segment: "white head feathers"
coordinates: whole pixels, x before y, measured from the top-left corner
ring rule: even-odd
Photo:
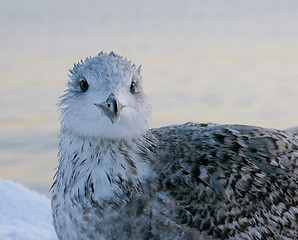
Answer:
[[[142,88],[142,78],[140,74],[140,67],[138,68],[128,60],[112,52],[108,54],[101,52],[96,57],[88,58],[80,63],[74,65],[74,67],[70,72],[70,80],[67,85],[67,89],[61,99],[59,106],[61,111],[62,121],[62,131],[84,137],[117,139],[130,138],[139,138],[148,128],[148,123],[151,116],[151,108],[147,98]],[[105,104],[114,117],[117,117],[117,121],[112,121],[110,115],[98,106]],[[110,96],[113,96],[113,100],[116,105],[110,107]],[[115,113],[111,111],[120,111]]]

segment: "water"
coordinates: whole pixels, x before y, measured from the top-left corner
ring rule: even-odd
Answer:
[[[269,0],[263,1],[172,1],[107,1],[39,1],[30,0],[26,1],[0,1],[0,113],[0,177],[13,179],[49,196],[49,190],[57,161],[56,157],[59,129],[57,106],[58,97],[64,92],[68,69],[72,69],[72,64],[87,56],[95,56],[100,50],[114,51],[131,59],[138,64],[142,64],[144,87],[151,101],[153,109],[152,127],[189,121],[224,123],[236,123],[281,128],[298,125],[298,14],[298,1],[288,1]]]

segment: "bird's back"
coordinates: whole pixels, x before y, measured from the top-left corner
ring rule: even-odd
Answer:
[[[196,124],[189,123],[182,125],[176,125],[150,130],[156,139],[156,151],[157,157],[154,163],[155,170],[159,175],[159,191],[167,195],[176,202],[173,215],[176,222],[205,232],[217,238],[224,239],[294,239],[298,232],[298,207],[297,181],[298,141],[294,134],[288,134],[284,131],[249,126],[231,125]]]

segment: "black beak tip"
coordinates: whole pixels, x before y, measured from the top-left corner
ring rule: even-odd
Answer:
[[[109,118],[112,123],[113,124],[117,123],[117,122],[119,119],[120,110],[122,109],[122,105],[118,102],[114,94],[111,94],[108,99],[104,102],[99,104],[97,103],[93,104],[97,107],[103,111],[105,115]]]

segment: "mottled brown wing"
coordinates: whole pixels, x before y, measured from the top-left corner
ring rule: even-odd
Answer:
[[[157,141],[157,148],[156,171],[159,175],[159,190],[168,194],[176,203],[174,217],[179,224],[185,224],[216,237],[223,239],[230,237],[245,239],[274,239],[297,236],[298,228],[298,208],[297,180],[298,142],[289,137],[282,131],[248,126],[230,125],[198,124],[188,123],[187,124],[160,128],[151,130]]]

